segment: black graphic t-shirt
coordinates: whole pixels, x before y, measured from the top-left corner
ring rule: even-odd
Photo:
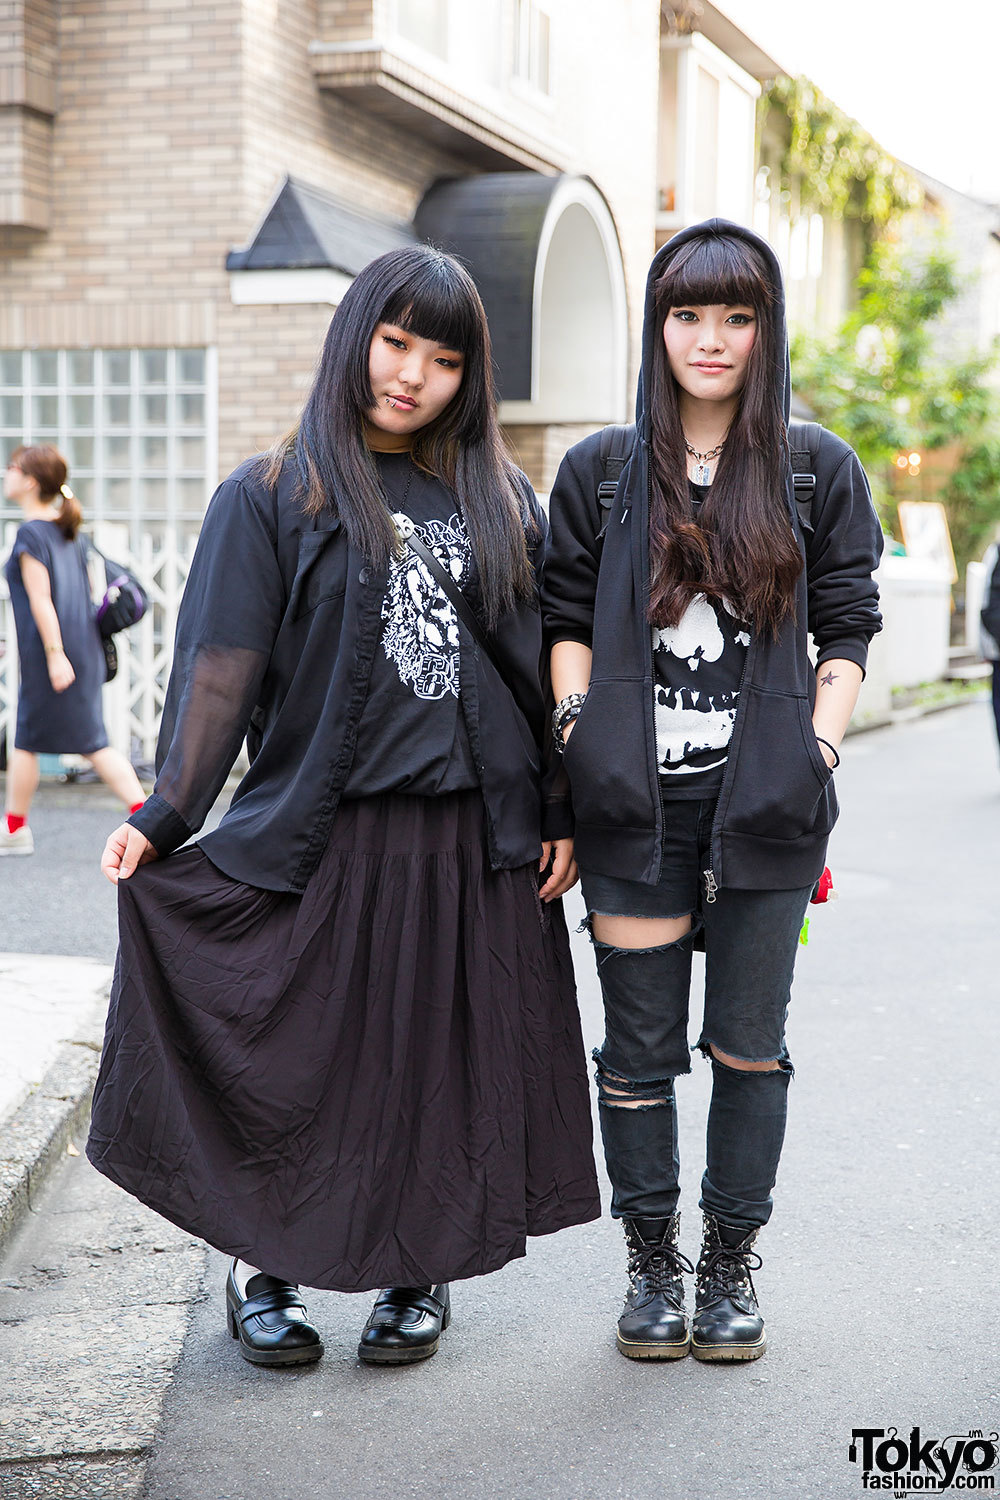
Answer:
[[[653,628],[654,716],[661,795],[667,799],[700,799],[712,797],[721,785],[735,718],[740,685],[750,638],[750,626],[736,618],[726,601],[709,600],[697,594],[675,628]],[[707,488],[691,484],[695,514]]]
[[[432,796],[479,786],[461,704],[459,680],[459,630],[454,608],[421,560],[408,549],[391,563],[382,610],[383,632],[373,663],[367,699],[359,725],[354,760],[343,796],[358,798],[392,792]],[[441,481],[416,468],[407,455],[376,454],[379,475],[391,509],[404,512],[413,520],[419,536],[463,589],[467,589],[475,565],[455,495]]]

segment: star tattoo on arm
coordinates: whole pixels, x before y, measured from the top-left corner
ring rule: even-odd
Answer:
[[[832,685],[839,674],[834,674],[831,670],[827,674],[820,679],[821,683],[827,685]]]

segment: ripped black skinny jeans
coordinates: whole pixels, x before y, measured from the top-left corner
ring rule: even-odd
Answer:
[[[675,943],[643,949],[621,949],[593,941],[605,1005],[606,1032],[603,1046],[595,1052],[601,1125],[615,1217],[667,1217],[676,1211],[679,1195],[675,1077],[691,1072],[688,1020],[693,946],[703,938],[706,960],[704,1017],[697,1048],[712,1061],[713,1087],[707,1130],[707,1157],[699,1204],[725,1223],[748,1230],[767,1223],[785,1130],[787,1091],[792,1072],[784,1029],[799,935],[811,888],[764,891],[718,889],[714,903],[705,901],[702,871],[710,865],[709,848],[715,800],[669,801],[665,805],[662,873],[657,886],[581,871],[582,888],[588,915],[668,918],[692,915],[692,931]],[[741,1061],[777,1060],[777,1068],[765,1072],[733,1068],[711,1055],[716,1050]]]

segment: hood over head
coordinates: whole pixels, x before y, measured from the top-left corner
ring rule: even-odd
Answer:
[[[649,443],[651,430],[649,397],[652,387],[652,364],[656,343],[656,314],[654,288],[656,282],[680,250],[694,239],[706,236],[726,236],[743,240],[753,247],[761,257],[774,293],[772,313],[775,333],[775,352],[774,375],[780,395],[782,412],[786,425],[790,414],[790,374],[783,280],[779,262],[771,246],[752,230],[731,221],[715,218],[694,225],[680,232],[658,251],[650,266],[646,284],[642,346],[642,359],[636,399],[636,423],[640,438]]]

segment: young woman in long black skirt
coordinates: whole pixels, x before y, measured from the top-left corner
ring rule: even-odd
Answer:
[[[576,850],[605,1003],[606,1039],[596,1054],[599,1112],[616,1216],[624,1222],[630,1279],[616,1342],[628,1358],[739,1361],[763,1355],[767,1337],[752,1281],[757,1234],[770,1217],[792,1069],[784,1027],[799,932],[838,811],[832,775],[864,672],[868,643],[880,624],[873,573],[882,538],[862,468],[849,446],[822,428],[790,439],[788,362],[781,271],[769,245],[741,226],[713,220],[677,234],[656,256],[649,271],[637,420],[610,513],[602,513],[598,492],[606,477],[600,436],[586,439],[567,454],[550,498],[553,542],[544,590],[557,712],[576,817]],[[683,1271],[694,1269],[679,1250],[679,1190],[675,1079],[691,1070],[687,1031],[692,949],[698,942],[707,956],[704,1016],[697,1047],[711,1063],[713,1082],[700,1204],[705,1217],[692,1320],[684,1305]],[[795,504],[792,455],[799,451],[812,472],[812,500]]]
[[[96,1168],[148,1205],[233,1258],[227,1285],[228,1326],[248,1360],[270,1366],[310,1361],[324,1352],[298,1284],[350,1292],[382,1288],[359,1343],[362,1360],[399,1364],[431,1356],[450,1317],[449,1282],[493,1271],[524,1252],[525,1240],[599,1215],[583,1050],[560,896],[575,877],[565,805],[543,793],[542,750],[547,711],[539,670],[542,639],[537,593],[548,528],[526,479],[505,457],[496,423],[487,325],[475,285],[455,260],[422,246],[378,258],[352,284],[332,321],[312,390],[295,434],[223,481],[209,508],[180,611],[152,797],[108,841],[102,867],[119,889],[120,948],[88,1152]],[[189,847],[224,784],[245,736],[251,762],[219,826]],[[465,626],[456,586],[479,620],[479,643]]]

